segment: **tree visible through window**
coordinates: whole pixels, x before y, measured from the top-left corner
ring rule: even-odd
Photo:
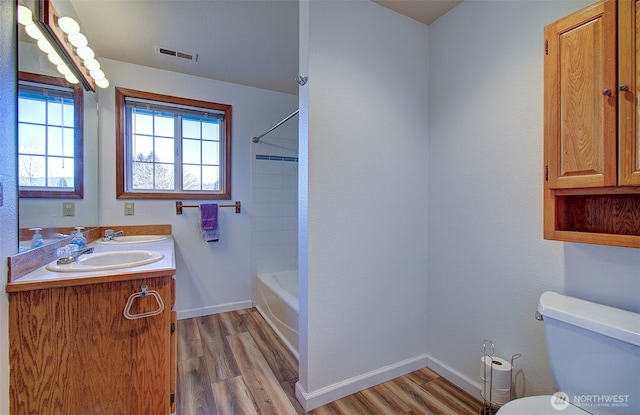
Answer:
[[[231,106],[227,105],[186,99],[117,88],[118,128],[117,158],[118,186],[118,198],[184,198],[201,199],[208,198],[229,199],[231,194],[230,181],[230,132]]]
[[[18,169],[20,197],[65,198],[83,198],[82,128],[83,93],[81,88],[75,88],[59,78],[20,72],[18,90]]]

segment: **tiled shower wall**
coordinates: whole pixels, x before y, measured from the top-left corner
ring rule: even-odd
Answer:
[[[297,227],[297,212],[298,152],[298,138],[268,137],[264,138],[258,143],[252,144],[252,219],[251,223],[252,239],[252,275],[281,271],[298,270]]]

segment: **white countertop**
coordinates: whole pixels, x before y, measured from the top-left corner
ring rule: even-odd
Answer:
[[[7,291],[22,291],[31,286],[35,288],[45,288],[49,285],[53,287],[97,283],[110,281],[110,277],[121,276],[127,279],[136,278],[152,277],[160,275],[175,275],[174,239],[169,234],[167,239],[153,242],[117,245],[98,244],[93,242],[86,246],[94,248],[94,253],[119,251],[145,250],[161,252],[164,256],[162,259],[153,263],[134,267],[88,272],[56,272],[46,269],[47,264],[7,284]]]

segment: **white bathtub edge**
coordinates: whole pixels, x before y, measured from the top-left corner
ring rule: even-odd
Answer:
[[[216,314],[231,311],[235,311],[243,309],[251,308],[253,305],[253,301],[249,300],[242,301],[222,304],[191,309],[181,310],[177,310],[177,316],[178,320],[180,320],[197,317]]]
[[[278,337],[285,345],[290,352],[295,356],[296,360],[299,360],[299,355],[297,350],[290,343],[286,338],[286,336],[282,333],[280,331],[276,324],[272,321],[267,312],[265,312],[259,304],[254,304],[254,306],[269,325],[276,333]]]
[[[375,370],[337,383],[320,389],[311,393],[307,393],[299,381],[295,385],[295,395],[305,411],[310,411],[321,406],[357,392],[425,367],[427,366],[427,354],[422,354]]]
[[[265,273],[256,275],[255,306],[270,326],[276,333],[281,340],[297,359],[299,355],[297,350],[299,338],[299,299],[289,291],[293,291],[292,287],[283,285],[284,284],[289,285],[293,280],[297,286],[298,271],[283,271],[281,272]],[[279,277],[285,277],[282,281]]]

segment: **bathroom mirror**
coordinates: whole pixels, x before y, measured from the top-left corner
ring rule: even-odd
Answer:
[[[99,226],[98,179],[98,101],[95,93],[88,91],[83,91],[83,194],[81,198],[19,197],[19,242],[18,253],[32,248],[31,242],[34,232],[30,228],[44,228],[41,232],[45,243],[55,242],[72,231],[74,227],[83,226],[85,230]],[[18,24],[18,71],[61,78],[62,76],[41,50],[37,46],[34,40],[25,33],[24,26]],[[34,2],[24,1],[25,5],[30,8],[34,7]],[[59,5],[64,8],[63,4]]]

